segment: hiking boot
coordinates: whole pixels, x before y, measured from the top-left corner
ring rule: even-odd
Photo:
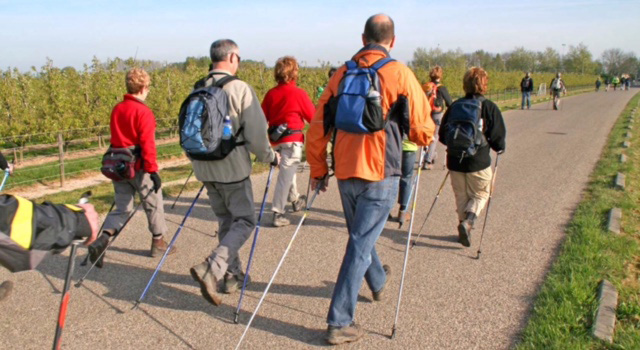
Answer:
[[[89,260],[92,264],[95,263],[95,267],[102,268],[104,263],[104,257],[107,255],[103,253],[107,247],[111,237],[107,232],[103,232],[101,236],[93,243],[88,247]],[[101,254],[102,257],[98,260]]]
[[[190,270],[191,275],[194,280],[200,284],[201,293],[204,298],[209,302],[216,306],[220,305],[222,302],[221,298],[217,292],[216,288],[217,284],[217,280],[212,272],[210,263],[205,260],[204,262],[198,265],[193,266]]]
[[[408,214],[407,209],[402,210],[401,208],[398,212],[397,223],[398,221],[400,228],[405,222],[409,221],[410,217],[409,212]]]
[[[238,275],[234,275],[228,272],[224,275],[224,283],[222,287],[222,292],[226,294],[231,294],[235,293],[239,289],[241,289],[244,282],[245,277],[245,273],[239,273]],[[247,286],[250,281],[250,276],[247,280]]]
[[[150,257],[155,257],[163,254],[167,251],[168,247],[168,243],[164,240],[162,236],[158,238],[153,238],[150,250]],[[172,247],[171,251],[167,254],[169,255],[174,254],[177,248],[173,247]]]
[[[292,210],[293,212],[297,212],[303,210],[306,204],[307,200],[306,196],[304,195],[300,195],[296,201],[292,202]]]
[[[466,247],[470,247],[471,243],[471,231],[473,227],[476,216],[474,213],[468,212],[466,219],[461,222],[458,226],[458,230],[459,236],[457,241]]]
[[[274,215],[272,225],[275,227],[281,227],[290,225],[290,221],[286,218],[284,214],[278,213],[274,213]]]
[[[342,327],[337,327],[329,325],[328,327],[326,339],[327,343],[333,345],[337,345],[350,342],[355,342],[361,339],[365,334],[361,327],[354,322],[351,325]]]
[[[374,302],[375,301],[381,301],[383,297],[383,293],[389,277],[390,275],[390,266],[385,264],[383,267],[385,274],[387,278],[384,285],[383,286],[380,290],[376,292],[372,292]]]
[[[1,302],[7,298],[8,298],[12,291],[13,287],[13,282],[11,281],[4,281],[0,286],[0,302]]]

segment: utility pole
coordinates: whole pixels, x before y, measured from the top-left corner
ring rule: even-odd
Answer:
[[[560,71],[564,73],[564,55],[566,43],[565,45],[563,42],[562,47],[561,63],[561,67]]]

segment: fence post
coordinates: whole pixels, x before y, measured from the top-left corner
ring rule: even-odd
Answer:
[[[64,145],[62,133],[58,133],[58,145],[59,153],[60,175],[60,187],[64,187],[65,178],[64,163]]]

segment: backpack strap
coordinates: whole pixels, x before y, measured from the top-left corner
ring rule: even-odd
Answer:
[[[216,80],[214,84],[213,85],[217,87],[221,88],[228,83],[234,80],[235,80],[239,79],[235,76],[233,75],[226,75],[220,79]]]
[[[370,67],[375,71],[377,71],[382,67],[388,63],[391,62],[395,61],[395,59],[388,57],[386,57],[379,60],[373,65]]]
[[[351,61],[347,61],[345,64],[347,68],[347,70],[352,70],[357,68],[358,66],[357,62],[353,61],[355,60],[349,60]]]

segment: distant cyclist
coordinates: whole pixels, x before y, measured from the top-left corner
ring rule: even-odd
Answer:
[[[555,77],[552,81],[550,85],[550,93],[553,98],[553,109],[558,111],[560,103],[560,95],[561,93],[566,95],[566,88],[564,82],[561,78],[561,74],[562,73],[558,72]]]

